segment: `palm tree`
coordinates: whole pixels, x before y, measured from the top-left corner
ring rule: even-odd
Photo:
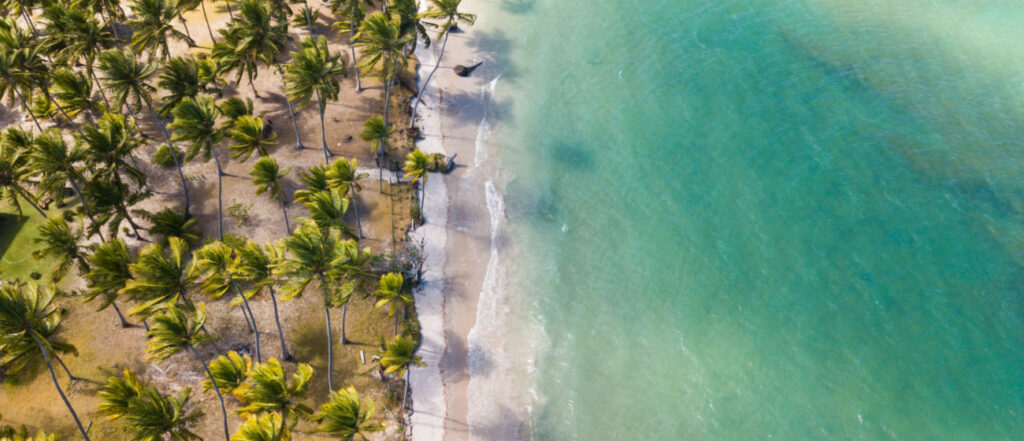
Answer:
[[[209,369],[211,373],[211,377],[203,381],[204,390],[212,390],[215,382],[217,386],[222,391],[235,397],[240,400],[244,399],[243,392],[248,386],[247,381],[252,369],[252,359],[246,354],[240,354],[235,351],[230,351],[226,355],[222,355],[213,360],[209,365]]]
[[[186,349],[190,351],[203,367],[208,377],[213,381],[212,375],[205,361],[195,347],[214,338],[208,334],[201,333],[206,319],[206,311],[205,304],[200,303],[193,314],[189,314],[174,306],[169,307],[164,313],[155,317],[153,326],[147,334],[147,353],[146,358],[161,362]],[[212,383],[221,406],[225,439],[230,440],[227,419],[227,414],[223,398],[216,383]]]
[[[52,194],[58,202],[63,198],[66,183],[70,183],[78,195],[84,211],[103,241],[107,240],[96,226],[97,222],[86,202],[79,183],[84,177],[75,164],[85,159],[87,153],[79,146],[70,149],[58,130],[48,130],[35,138],[31,149],[28,153],[29,166],[33,172],[40,175],[40,180],[38,186],[40,192],[47,192]]]
[[[16,209],[19,215],[23,214],[19,200],[23,200],[32,205],[44,218],[48,217],[37,204],[37,200],[30,190],[27,185],[29,176],[33,173],[27,165],[27,161],[20,150],[20,144],[26,141],[31,142],[35,139],[25,132],[18,129],[13,128],[4,133],[4,142],[0,143],[0,197]]]
[[[150,192],[132,190],[128,185],[115,179],[111,179],[101,176],[97,176],[85,183],[83,190],[86,203],[97,210],[97,223],[93,226],[98,230],[103,224],[107,225],[111,236],[116,238],[118,229],[122,221],[127,221],[136,237],[141,240],[145,240],[140,231],[140,227],[135,221],[131,214],[137,211],[130,208],[151,196]]]
[[[375,412],[372,400],[361,400],[353,385],[338,391],[331,391],[330,400],[322,405],[314,417],[320,424],[316,431],[338,436],[342,441],[352,441],[357,434],[366,441],[368,433],[384,430],[385,426],[372,420]]]
[[[323,165],[314,165],[305,170],[300,173],[300,180],[303,184],[303,188],[299,189],[294,192],[294,198],[296,202],[305,202],[310,200],[311,196],[319,192],[329,190],[327,174],[327,167]]]
[[[105,75],[105,82],[114,97],[113,104],[114,108],[120,108],[125,105],[129,96],[133,96],[139,104],[145,103],[162,132],[174,159],[183,190],[185,202],[185,211],[188,215],[190,206],[188,190],[185,178],[181,168],[181,162],[176,153],[176,148],[173,144],[164,124],[157,114],[152,105],[150,94],[154,89],[146,83],[146,79],[150,77],[156,70],[156,65],[138,63],[134,52],[130,50],[109,50],[101,53],[99,57],[100,69]]]
[[[246,323],[253,332],[255,337],[255,352],[257,361],[261,361],[261,348],[259,331],[252,311],[247,299],[234,277],[231,270],[234,258],[232,248],[219,240],[205,245],[194,253],[193,270],[197,276],[206,278],[200,283],[204,293],[213,299],[217,299],[224,295],[232,287],[245,308],[242,311],[246,319]]]
[[[425,18],[435,20],[444,20],[438,33],[437,39],[443,38],[440,53],[436,64],[420,88],[421,91],[426,90],[426,88],[442,61],[449,35],[457,27],[458,21],[470,25],[474,24],[476,19],[476,15],[467,13],[459,12],[458,9],[462,0],[430,0],[432,6],[426,11],[419,14],[419,18]],[[420,100],[417,98],[413,106],[412,115],[410,119],[410,127],[414,126],[416,114]]]
[[[150,233],[158,236],[161,244],[166,246],[171,237],[176,237],[185,241],[188,245],[193,246],[199,243],[202,238],[202,233],[197,226],[198,224],[198,219],[188,217],[182,212],[170,207],[167,207],[156,213],[144,212],[142,214],[152,225],[149,229]]]
[[[223,169],[215,146],[220,142],[224,132],[216,127],[216,121],[221,111],[210,97],[201,97],[194,100],[185,100],[178,104],[174,110],[175,121],[169,126],[174,132],[173,141],[185,141],[190,143],[184,159],[190,161],[202,153],[204,161],[209,159],[212,154],[217,168],[218,186],[218,237],[223,239],[223,214],[222,187]]]
[[[82,132],[76,136],[76,146],[82,150],[87,166],[92,170],[94,176],[106,176],[116,181],[120,181],[122,172],[132,179],[137,186],[144,187],[147,176],[135,167],[136,160],[134,152],[145,143],[134,120],[118,113],[106,113],[99,118],[97,125],[85,124],[82,128]]]
[[[273,272],[273,267],[280,258],[280,249],[268,243],[264,248],[253,242],[247,241],[244,245],[236,248],[237,259],[235,260],[231,270],[237,279],[247,282],[250,288],[246,295],[252,298],[267,289],[273,304],[274,316],[280,341],[282,353],[281,359],[288,361],[293,359],[288,350],[279,314],[277,300],[274,286],[279,284],[279,281]]]
[[[150,52],[150,59],[160,51],[162,59],[167,59],[170,55],[168,40],[172,38],[178,40],[186,42],[189,46],[193,46],[194,42],[190,37],[174,28],[172,23],[178,12],[177,0],[133,0],[131,8],[136,18],[128,22],[134,31],[132,35],[131,46],[135,52]]]
[[[277,145],[276,137],[276,133],[270,132],[268,133],[261,118],[249,115],[243,115],[236,119],[229,132],[232,143],[229,148],[230,149],[232,158],[239,159],[243,162],[247,161],[253,153],[258,153],[260,157],[265,157],[269,155],[267,148],[269,146]]]
[[[295,373],[291,375],[290,381],[286,376],[280,363],[277,359],[271,358],[265,363],[257,363],[252,370],[248,380],[248,385],[242,393],[246,405],[238,409],[238,413],[245,415],[257,415],[271,413],[279,413],[289,429],[294,427],[297,423],[299,418],[305,418],[313,414],[313,410],[299,401],[305,396],[314,370],[309,364],[299,363]]]
[[[348,199],[344,198],[338,190],[334,188],[316,193],[311,196],[304,205],[310,213],[310,217],[318,227],[325,230],[330,229],[336,229],[348,238],[358,239],[358,236],[354,230],[344,222],[344,218],[349,205]]]
[[[406,401],[409,382],[410,366],[425,366],[421,357],[415,355],[417,348],[417,344],[411,339],[397,334],[394,339],[386,345],[386,350],[379,354],[381,366],[385,368],[385,374],[394,374],[398,377],[405,375],[405,383],[403,393],[403,398],[402,409],[406,409]]]
[[[198,59],[190,55],[171,58],[167,61],[158,79],[158,87],[166,92],[158,109],[159,116],[168,116],[179,103],[186,100],[195,98],[202,92],[212,92],[217,89],[209,87],[215,80],[215,76],[208,73],[216,70],[216,66],[211,59]]]
[[[56,377],[50,357],[58,352],[76,352],[74,347],[60,340],[57,336],[62,318],[58,308],[53,303],[56,293],[55,289],[40,289],[37,285],[0,281],[0,353],[5,354],[0,359],[0,364],[4,365],[8,373],[15,373],[41,354],[48,369],[53,384],[84,438],[88,441],[89,437],[72,406],[65,395]]]
[[[343,194],[351,193],[352,206],[354,207],[357,223],[358,235],[362,238],[361,225],[358,205],[357,192],[362,189],[358,181],[368,175],[358,173],[358,160],[354,158],[348,160],[343,158],[339,158],[330,164],[326,170],[327,182],[331,188],[337,188]]]
[[[319,285],[326,319],[328,360],[328,386],[333,389],[333,346],[330,308],[347,302],[352,290],[346,291],[340,284],[340,274],[343,269],[346,253],[345,248],[356,248],[354,241],[341,241],[337,231],[325,231],[310,222],[301,224],[289,237],[284,239],[284,246],[290,255],[280,260],[274,271],[281,278],[286,281],[284,301],[301,297],[306,287],[315,283]]]
[[[283,419],[280,414],[274,413],[269,413],[248,418],[240,427],[238,431],[232,436],[231,441],[291,441],[290,431],[285,425]]]
[[[55,62],[62,65],[67,65],[77,61],[83,65],[89,81],[98,83],[94,70],[95,61],[100,51],[113,47],[117,42],[116,38],[93,16],[93,11],[81,8],[69,8],[56,6],[52,7],[63,12],[63,24],[47,31],[49,40],[57,42],[53,55]],[[98,87],[105,102],[107,98],[102,89]]]
[[[65,111],[73,118],[83,111],[87,111],[94,115],[101,113],[103,109],[101,105],[93,100],[92,81],[84,75],[68,69],[59,69],[52,74],[52,83],[49,91]]]
[[[102,310],[109,306],[113,307],[120,321],[122,327],[131,327],[116,304],[119,293],[132,277],[130,270],[131,256],[125,242],[119,238],[114,238],[113,240],[99,244],[87,258],[89,265],[89,271],[84,275],[87,285],[85,300],[90,301],[98,297],[102,297],[102,302],[98,310]]]
[[[371,147],[373,152],[377,153],[378,157],[380,191],[382,192],[384,156],[387,152],[388,148],[388,140],[391,134],[396,130],[387,126],[385,119],[380,116],[374,116],[364,122],[364,129],[360,134],[360,138],[367,142],[371,142]]]
[[[180,300],[187,309],[192,309],[192,304],[186,296],[189,287],[195,282],[197,275],[190,271],[186,261],[188,254],[188,246],[186,242],[176,237],[171,237],[166,248],[159,244],[152,244],[142,249],[136,262],[128,265],[132,278],[126,281],[124,288],[120,289],[120,294],[140,303],[132,309],[131,314],[146,317],[175,306]]]
[[[425,192],[427,181],[429,174],[429,169],[433,161],[430,156],[424,153],[421,150],[417,149],[408,154],[403,170],[406,171],[405,178],[411,178],[411,183],[415,183],[419,180],[422,180],[420,187],[421,194],[420,201],[420,208],[422,209],[425,196]]]
[[[31,118],[37,128],[41,132],[42,128],[34,113],[30,110],[25,95],[33,88],[35,80],[32,74],[24,71],[21,67],[30,55],[26,50],[16,50],[0,45],[0,80],[0,98],[9,97],[12,104],[16,96],[22,107]]]
[[[304,41],[302,50],[292,53],[293,58],[292,63],[287,66],[286,78],[288,82],[286,93],[289,100],[299,103],[299,107],[307,105],[314,94],[316,95],[320,114],[321,132],[325,163],[329,162],[330,153],[327,144],[324,119],[327,101],[337,100],[340,87],[336,77],[341,76],[348,76],[344,60],[337,54],[331,54],[325,37],[319,36],[315,41],[311,38]]]
[[[49,275],[50,279],[54,282],[58,282],[77,264],[80,273],[86,273],[90,270],[86,259],[87,249],[79,244],[82,235],[80,231],[73,231],[62,217],[48,219],[36,228],[37,235],[32,238],[32,243],[38,247],[32,254],[33,258],[38,259],[51,258],[55,260],[55,264]]]
[[[350,43],[354,38],[355,34],[358,30],[360,25],[365,17],[366,7],[372,7],[374,3],[370,0],[331,0],[331,11],[338,15],[341,20],[334,23],[333,28],[340,33],[348,33]],[[362,91],[359,69],[354,69],[356,84],[356,92]],[[351,58],[353,65],[357,64],[358,60],[354,44],[350,44]]]
[[[270,198],[277,198],[280,202],[286,228],[286,234],[291,231],[288,219],[287,206],[284,195],[281,181],[292,169],[286,168],[282,171],[273,156],[264,156],[255,163],[253,169],[250,174],[256,187],[256,195],[265,195]]]
[[[406,68],[408,60],[404,52],[407,47],[415,42],[415,34],[403,33],[400,18],[391,18],[380,12],[374,12],[368,16],[361,26],[359,31],[354,37],[357,43],[362,49],[363,56],[358,65],[364,75],[375,69],[379,69],[379,75],[385,85],[385,97],[383,123],[386,129],[388,125],[391,86],[396,75]]]
[[[398,334],[398,326],[399,320],[398,309],[402,308],[403,318],[406,306],[413,304],[413,298],[406,290],[403,276],[399,273],[387,273],[380,277],[379,287],[377,288],[376,293],[378,300],[375,306],[378,308],[386,306],[389,308],[389,315],[394,316],[394,332],[397,337]]]
[[[244,73],[255,96],[259,96],[254,84],[260,64],[268,66],[272,65],[277,54],[283,51],[288,42],[287,23],[273,24],[270,4],[255,0],[246,0],[240,6],[240,15],[231,21],[227,28],[220,30],[222,41],[213,46],[212,56],[219,61],[221,72],[237,71],[235,86],[239,83]]]
[[[113,419],[125,419],[129,428],[134,433],[132,439],[136,441],[158,441],[169,438],[178,441],[203,440],[189,429],[203,416],[201,411],[188,409],[191,396],[191,388],[185,388],[176,396],[164,396],[154,387],[148,385],[137,377],[132,371],[126,369],[122,377],[111,377],[98,394],[102,401],[99,407],[99,413],[106,415]]]

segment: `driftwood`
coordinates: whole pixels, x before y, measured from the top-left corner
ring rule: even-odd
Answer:
[[[463,77],[468,77],[472,72],[474,70],[481,65],[482,65],[483,61],[481,61],[471,66],[467,66],[459,65],[455,66],[454,70],[457,75]]]

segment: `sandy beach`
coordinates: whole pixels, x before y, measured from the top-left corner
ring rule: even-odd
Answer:
[[[425,138],[416,144],[422,150],[456,156],[456,169],[441,179],[432,179],[427,186],[425,205],[426,224],[414,233],[425,240],[428,256],[425,288],[416,294],[416,303],[424,340],[420,352],[427,366],[414,369],[411,384],[413,392],[412,434],[414,441],[490,439],[514,440],[527,438],[525,406],[506,407],[507,399],[496,394],[513,393],[512,402],[525,403],[514,389],[522,387],[524,376],[508,375],[512,365],[504,356],[500,319],[505,276],[502,264],[501,228],[504,222],[503,179],[496,163],[496,145],[491,142],[491,121],[495,89],[500,81],[500,66],[490,63],[497,55],[480,42],[481,26],[490,18],[484,1],[468,0],[462,2],[464,10],[478,15],[476,26],[462,26],[449,37],[441,65],[423,92],[417,122]],[[416,54],[421,63],[419,73],[421,85],[437,62],[441,44],[440,40],[429,48],[419,48]],[[483,62],[469,77],[459,77],[453,72],[456,65],[470,66]],[[494,385],[510,391],[496,391]]]

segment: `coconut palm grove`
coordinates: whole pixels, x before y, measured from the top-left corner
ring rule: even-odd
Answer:
[[[406,439],[410,367],[424,364],[417,354],[421,339],[412,292],[422,280],[424,247],[408,236],[423,220],[421,206],[428,177],[448,170],[447,158],[415,149],[416,46],[446,41],[449,33],[476,20],[455,0],[333,0],[326,2],[271,0],[10,0],[0,5],[0,97],[4,98],[0,134],[0,328],[0,440],[192,440],[281,441],[292,439]]]

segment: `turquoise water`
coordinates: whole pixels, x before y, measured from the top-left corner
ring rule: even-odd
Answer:
[[[803,0],[511,0],[494,2],[497,16],[478,44],[497,53],[503,167],[509,176],[504,195],[514,248],[508,290],[527,298],[548,340],[536,363],[536,406],[528,423],[536,440],[1011,440],[1024,438],[1024,229],[1024,3],[1006,0]]]

